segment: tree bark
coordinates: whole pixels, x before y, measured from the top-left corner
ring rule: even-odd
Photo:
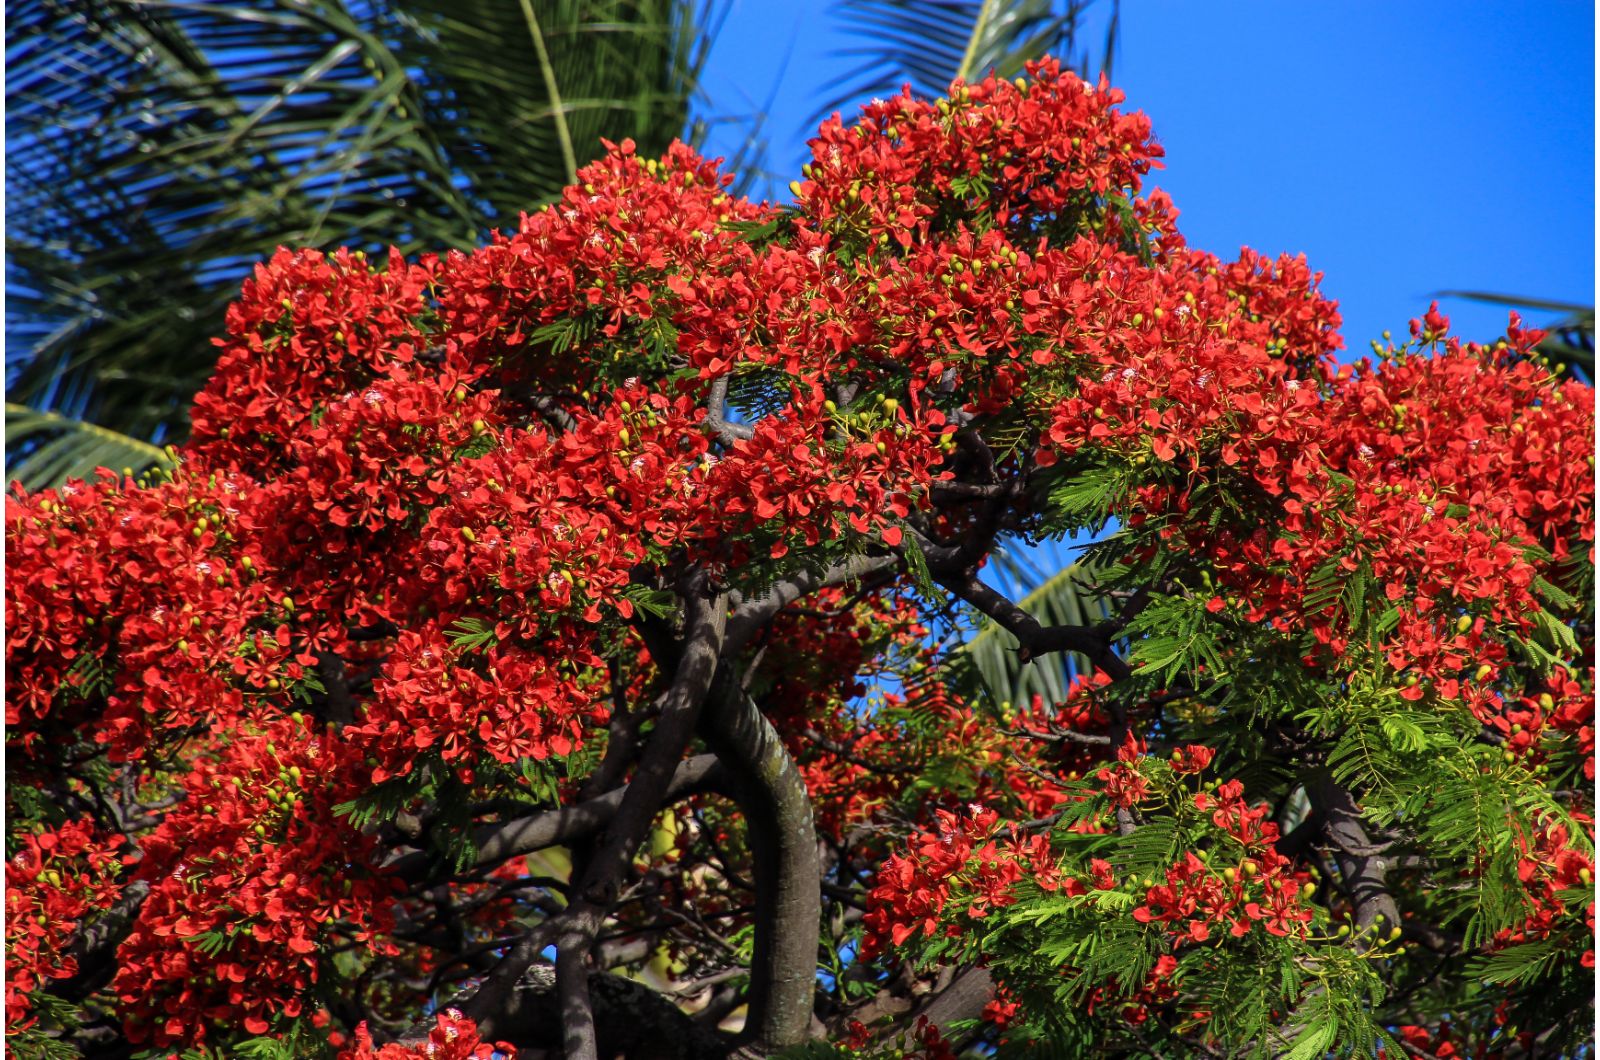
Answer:
[[[720,672],[702,720],[702,735],[726,768],[733,793],[745,820],[748,844],[752,853],[756,896],[755,927],[746,1035],[757,1056],[798,1044],[809,1036],[816,984],[817,950],[821,918],[821,879],[811,801],[797,767],[775,730],[741,688],[731,665]]]

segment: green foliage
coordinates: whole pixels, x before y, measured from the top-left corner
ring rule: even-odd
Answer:
[[[1046,496],[1044,528],[1048,533],[1068,533],[1082,529],[1096,535],[1102,532],[1110,520],[1123,513],[1137,479],[1130,468],[1110,461],[1075,462],[1051,478]]]
[[[136,475],[152,467],[171,468],[176,464],[164,449],[90,423],[8,402],[5,415],[5,439],[9,477],[33,491],[60,486],[69,479],[91,479],[99,468]]]
[[[466,652],[484,651],[493,648],[499,641],[494,625],[484,619],[470,616],[455,620],[447,630],[446,635],[456,649]]]
[[[392,821],[395,817],[432,793],[435,787],[430,771],[423,767],[400,777],[392,778],[374,786],[355,798],[334,806],[334,813],[348,820],[353,828],[366,829],[378,823]]]
[[[159,1049],[143,1051],[134,1054],[133,1060],[231,1060],[320,1060],[334,1056],[335,1052],[322,1034],[310,1027],[305,1019],[280,1020],[274,1036],[260,1036],[243,1039],[222,1048],[201,1047],[180,1052]]]
[[[1511,946],[1488,955],[1474,963],[1473,974],[1485,982],[1499,984],[1544,978],[1551,971],[1553,962],[1562,953],[1557,939],[1542,939]]]
[[[623,595],[641,612],[654,618],[665,619],[677,613],[677,596],[668,590],[653,589],[639,584],[631,584],[625,588]]]
[[[859,40],[849,54],[860,57],[859,65],[840,80],[845,87],[818,111],[818,121],[851,99],[896,94],[907,82],[920,94],[942,94],[953,79],[977,80],[991,71],[1005,78],[1017,77],[1026,61],[1047,53],[1063,56],[1086,75],[1111,68],[1118,17],[1112,5],[1100,58],[1093,61],[1087,46],[1078,46],[1085,34],[1084,13],[1089,4],[1074,0],[1060,6],[1053,0],[1025,0],[1003,3],[998,0],[835,0],[834,9],[846,32]]]
[[[492,227],[514,227],[520,212],[554,199],[578,166],[600,152],[600,139],[633,138],[650,157],[684,132],[714,28],[709,4],[698,0],[398,0],[283,5],[265,0],[141,5],[136,12],[104,0],[20,6],[8,20],[7,166],[12,395],[142,437],[183,431],[188,402],[212,363],[223,311],[247,268],[282,245],[413,251],[473,246]],[[84,93],[81,70],[94,70],[97,90]]]
[[[1163,684],[1172,684],[1175,678],[1182,677],[1188,686],[1196,687],[1204,680],[1219,681],[1227,675],[1225,630],[1206,609],[1206,600],[1198,596],[1155,596],[1144,610],[1129,624],[1127,632],[1134,645],[1132,656],[1137,672],[1157,675]]]
[[[78,1006],[43,989],[35,989],[28,994],[30,1027],[18,1029],[8,1028],[5,1040],[6,1055],[21,1060],[73,1060],[82,1054],[69,1042],[63,1041],[61,1035],[69,1034],[81,1025],[82,1019]]]

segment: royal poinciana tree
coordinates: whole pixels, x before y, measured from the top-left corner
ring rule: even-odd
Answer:
[[[1590,390],[1552,377],[1516,320],[1493,346],[1458,342],[1433,310],[1369,363],[1339,364],[1338,314],[1304,261],[1245,252],[1230,261],[1185,246],[1166,196],[1140,187],[1162,152],[1119,95],[1041,62],[1024,79],[957,86],[935,103],[902,95],[821,127],[791,207],[730,199],[718,168],[680,145],[656,160],[617,144],[551,206],[473,252],[414,259],[282,250],[244,285],[174,466],[142,478],[115,474],[7,499],[7,1042],[17,1056],[637,1057],[986,1055],[1503,1057],[1573,1055],[1590,1037],[1593,989],[1593,410]],[[985,578],[996,548],[1069,535],[1084,544],[1078,587],[1100,620],[1043,622]],[[986,689],[964,638],[977,630],[1076,676],[1063,696],[1012,703]]]

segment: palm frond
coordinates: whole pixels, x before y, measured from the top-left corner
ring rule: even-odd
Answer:
[[[404,40],[403,53],[425,83],[427,125],[447,138],[447,149],[495,225],[515,224],[519,213],[553,197],[574,178],[575,169],[600,153],[602,139],[633,138],[644,155],[660,154],[673,139],[685,135],[690,107],[716,26],[707,0],[394,0],[415,32]]]
[[[943,94],[954,79],[976,80],[992,71],[1002,77],[1016,77],[1026,62],[1052,52],[1085,73],[1109,68],[1115,44],[1118,15],[1116,0],[1112,0],[1105,49],[1097,63],[1080,44],[1089,0],[937,0],[836,0],[833,12],[855,43],[839,53],[859,61],[843,80],[844,88],[818,112],[822,118],[849,101],[897,93],[906,83],[921,94]]]
[[[158,439],[185,430],[188,402],[214,361],[210,339],[221,332],[223,310],[245,271],[280,245],[419,251],[468,246],[560,192],[575,167],[601,152],[600,139],[630,137],[656,152],[682,132],[710,37],[700,31],[706,0],[329,0],[291,4],[260,0],[192,4],[173,0],[24,0],[8,9],[8,388],[17,400]]]
[[[8,402],[5,407],[5,440],[9,480],[21,483],[29,491],[58,487],[70,479],[89,478],[100,467],[135,475],[151,467],[170,467],[174,463],[166,452],[155,445],[88,423]]]

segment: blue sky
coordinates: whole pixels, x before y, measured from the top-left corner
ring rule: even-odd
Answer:
[[[1589,304],[1594,302],[1594,6],[1575,2],[1387,2],[1297,3],[1124,0],[1113,82],[1128,94],[1127,106],[1150,114],[1168,166],[1152,178],[1174,197],[1189,242],[1228,257],[1244,244],[1265,252],[1304,253],[1325,276],[1323,291],[1341,302],[1349,353],[1360,356],[1385,327],[1401,333],[1436,291],[1481,289]],[[707,87],[716,111],[766,110],[771,164],[784,187],[803,159],[808,119],[853,63],[832,53],[850,44],[825,0],[736,0],[711,55]],[[1443,307],[1466,337],[1493,338],[1504,328],[1505,310],[1446,299]],[[712,153],[730,153],[736,131],[710,143]]]

